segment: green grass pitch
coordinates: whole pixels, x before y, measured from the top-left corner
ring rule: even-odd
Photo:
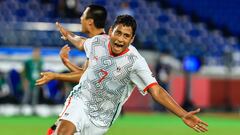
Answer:
[[[182,121],[174,115],[170,114],[139,114],[131,113],[119,118],[110,129],[107,135],[196,135],[200,134],[196,132],[184,125]],[[48,127],[55,121],[56,117],[41,118],[32,116],[30,117],[17,116],[13,117],[6,117],[0,116],[0,134],[3,135],[45,135]],[[206,133],[202,133],[205,135],[239,135],[240,131],[240,116],[232,117],[228,117],[228,115],[215,115],[213,114],[209,115],[205,114],[199,116],[209,124],[209,131]]]

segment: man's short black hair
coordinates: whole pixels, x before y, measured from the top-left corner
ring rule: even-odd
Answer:
[[[135,32],[137,28],[137,25],[135,20],[132,16],[128,15],[121,15],[117,16],[117,17],[112,26],[112,28],[116,27],[116,25],[122,24],[124,26],[130,26],[131,27],[133,32],[133,37],[135,34]]]
[[[86,19],[90,19],[90,18],[94,20],[94,24],[96,28],[104,28],[105,26],[106,21],[107,17],[107,12],[105,8],[101,6],[97,5],[89,5],[89,7],[88,5],[89,9],[86,16]]]

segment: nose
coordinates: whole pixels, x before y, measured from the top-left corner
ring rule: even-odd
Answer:
[[[119,36],[118,40],[119,42],[123,42],[124,40],[124,38],[122,34],[121,36]]]

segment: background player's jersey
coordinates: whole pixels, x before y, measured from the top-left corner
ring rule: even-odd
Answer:
[[[156,84],[156,80],[152,76],[152,74],[145,60],[138,52],[134,47],[130,45],[128,50],[122,54],[118,56],[112,56],[110,49],[109,37],[106,35],[101,35],[85,40],[84,46],[86,54],[89,59],[89,64],[87,69],[81,78],[79,84],[73,88],[72,94],[74,98],[78,98],[83,101],[85,105],[84,109],[88,115],[91,121],[97,126],[109,127],[119,114],[122,106],[128,98],[132,92],[135,85],[137,86],[140,92],[144,95],[146,94],[146,90],[152,85]]]

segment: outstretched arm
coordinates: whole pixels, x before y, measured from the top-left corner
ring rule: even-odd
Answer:
[[[50,81],[53,80],[59,80],[63,81],[74,82],[78,83],[83,73],[83,71],[79,71],[77,72],[66,73],[62,73],[46,72],[42,72],[41,74],[41,78],[36,81],[36,85],[41,85],[45,84]]]
[[[69,56],[70,48],[68,45],[65,45],[65,46],[61,48],[60,55],[60,57],[63,63],[70,71],[75,72],[83,70],[83,68],[81,68],[74,64],[69,60]]]
[[[56,26],[62,35],[62,38],[65,40],[67,40],[71,42],[74,46],[80,50],[84,51],[82,50],[84,50],[83,43],[85,42],[86,38],[81,36],[78,36],[65,29],[59,22],[56,22]]]
[[[194,129],[195,131],[200,132],[204,132],[208,130],[207,128],[208,124],[204,122],[194,114],[198,113],[200,110],[201,109],[196,109],[198,110],[188,112],[185,110],[175,102],[173,98],[160,86],[159,85],[155,85],[149,89],[149,93],[150,93],[154,100],[163,105],[169,110],[175,114],[182,119],[185,124],[190,127]]]

